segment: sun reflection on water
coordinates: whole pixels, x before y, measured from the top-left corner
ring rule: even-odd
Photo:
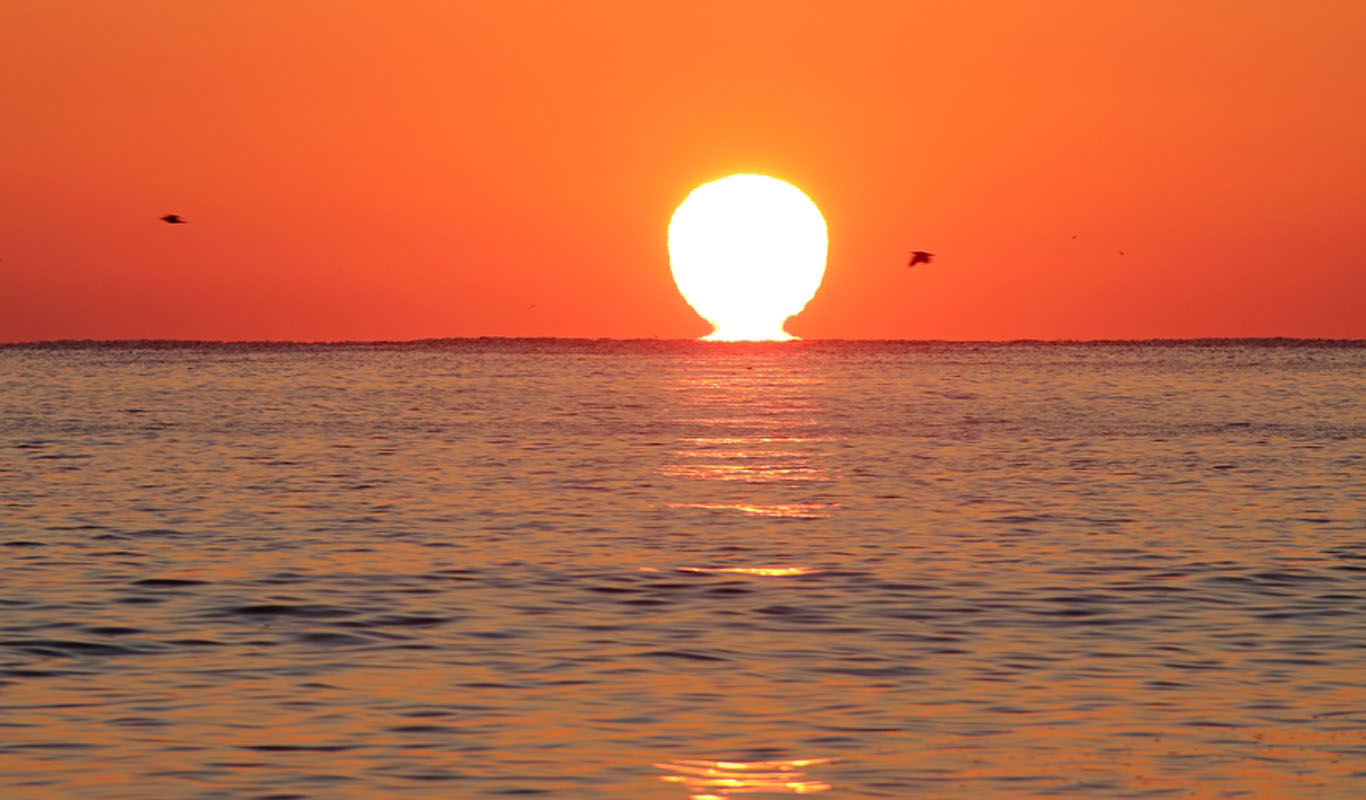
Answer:
[[[660,776],[662,781],[680,784],[687,789],[689,800],[719,800],[736,794],[760,792],[784,794],[814,794],[824,792],[831,788],[830,784],[807,776],[803,769],[810,766],[828,763],[828,758],[772,761],[738,761],[678,760],[654,765],[668,774]]]
[[[674,501],[664,503],[686,525],[701,533],[696,544],[671,567],[641,567],[642,571],[685,573],[711,577],[722,585],[749,579],[756,591],[801,591],[791,579],[825,572],[809,564],[827,562],[832,556],[816,539],[803,536],[842,508],[830,488],[838,475],[828,458],[838,437],[829,435],[824,396],[826,380],[818,363],[799,358],[772,359],[764,350],[749,350],[740,358],[707,358],[681,364],[671,377],[677,400],[674,442],[657,468],[678,492]],[[718,800],[751,793],[788,795],[826,793],[831,784],[807,774],[807,769],[830,761],[824,758],[752,761],[682,759],[656,764],[662,781],[680,785],[689,800]],[[738,691],[731,701],[741,707],[755,700]]]
[[[734,481],[756,483],[781,482],[815,482],[830,481],[829,477],[822,474],[825,470],[809,466],[804,459],[788,463],[728,464],[702,464],[666,465],[661,472],[668,477],[680,477],[707,480]]]
[[[800,565],[740,567],[697,567],[683,566],[677,567],[677,571],[710,574],[739,574],[768,577],[783,577],[816,574],[824,570]]]
[[[838,503],[817,503],[758,504],[740,503],[668,503],[669,508],[695,508],[709,510],[734,510],[749,515],[779,518],[802,519],[821,519],[830,517],[829,511],[841,507]]]

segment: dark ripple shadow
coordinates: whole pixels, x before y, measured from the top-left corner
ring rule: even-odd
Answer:
[[[106,643],[75,640],[40,639],[0,640],[0,648],[8,648],[40,657],[57,658],[141,655],[164,651],[164,649],[151,644],[135,645],[117,645]]]
[[[208,613],[213,616],[238,616],[252,618],[277,617],[294,617],[304,619],[329,619],[355,616],[359,612],[349,609],[326,604],[309,603],[286,604],[282,603],[263,603],[226,607]]]

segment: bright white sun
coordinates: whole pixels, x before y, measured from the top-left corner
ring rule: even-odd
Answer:
[[[737,174],[698,186],[675,210],[668,229],[668,245],[674,282],[687,302],[716,328],[706,339],[723,341],[792,339],[782,328],[786,319],[801,311],[819,287],[825,269],[828,237],[825,222],[817,206],[798,188],[782,180],[754,174]]]

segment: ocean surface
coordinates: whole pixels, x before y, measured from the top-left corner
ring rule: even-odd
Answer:
[[[9,800],[499,798],[699,800],[820,794],[833,798],[1366,798],[1366,344],[1280,341],[1053,344],[854,342],[740,343],[464,340],[390,345],[84,344],[0,347],[0,796]]]

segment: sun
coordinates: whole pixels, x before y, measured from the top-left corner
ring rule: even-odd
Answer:
[[[819,288],[825,269],[828,242],[826,224],[817,206],[796,186],[775,178],[752,174],[736,174],[696,187],[676,209],[668,227],[668,245],[673,279],[686,301],[716,329],[704,339],[724,341],[793,339],[783,328],[784,321],[801,311]]]

